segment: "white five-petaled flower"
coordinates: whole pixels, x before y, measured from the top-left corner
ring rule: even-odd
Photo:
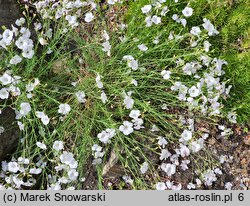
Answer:
[[[89,12],[85,14],[85,19],[84,17],[85,22],[89,23],[90,22],[94,19],[94,14],[93,16],[92,12]]]
[[[98,88],[101,89],[103,88],[103,84],[101,80],[101,76],[98,74],[97,73],[96,79],[96,83]]]
[[[163,70],[161,73],[161,75],[164,77],[162,78],[166,80],[170,79],[171,71]]]
[[[196,36],[200,36],[199,35],[201,32],[200,27],[196,26],[194,26],[193,28],[192,26],[190,33]]]
[[[13,79],[8,73],[4,73],[1,77],[0,75],[0,81],[2,84],[3,85],[7,85],[11,83],[12,83]]]
[[[22,60],[22,59],[19,55],[15,55],[10,61],[10,64],[15,65],[21,62]]]
[[[53,149],[57,151],[63,150],[64,146],[63,147],[63,142],[61,141],[55,141],[53,145]]]
[[[149,167],[149,164],[146,162],[144,162],[141,166],[140,170],[142,174],[144,174],[148,171]]]
[[[17,173],[20,167],[16,162],[9,162],[7,166],[8,170],[9,171],[15,173]]]
[[[185,129],[181,135],[181,139],[178,141],[182,142],[186,142],[190,140],[191,138],[192,140],[192,132],[188,130]]]
[[[199,96],[200,92],[200,91],[196,86],[192,86],[188,91],[191,97],[195,97]]]
[[[128,121],[124,121],[123,123],[124,124],[120,126],[119,129],[122,133],[123,132],[124,135],[128,135],[132,133],[133,133],[134,129],[133,128],[133,123],[132,123]]]
[[[58,113],[65,115],[69,113],[71,110],[70,104],[69,106],[66,102],[66,104],[60,104],[59,106]]]
[[[156,190],[166,190],[167,188],[166,184],[163,182],[158,182],[156,185]]]
[[[147,51],[148,49],[148,48],[145,44],[142,44],[138,45],[138,48],[142,51]]]
[[[174,164],[166,163],[168,164],[164,163],[161,165],[161,168],[169,177],[176,173],[176,165]]]
[[[86,97],[85,99],[86,96],[84,91],[79,91],[75,93],[76,97],[78,101],[78,102],[83,103],[87,102],[86,101]]]
[[[8,89],[7,88],[3,88],[1,89],[0,90],[0,99],[8,99],[9,95]]]
[[[20,104],[20,113],[22,116],[26,116],[31,110],[31,107],[29,103],[28,102],[24,102]]]
[[[128,115],[132,118],[135,119],[139,118],[140,114],[141,115],[139,110],[131,110],[130,114]]]
[[[116,134],[115,129],[111,129],[109,128],[103,131],[97,135],[98,139],[105,144],[110,143],[110,139],[114,137]]]
[[[40,142],[38,142],[36,143],[37,147],[38,147],[44,150],[48,149],[47,148],[45,144]]]
[[[125,97],[123,102],[127,110],[128,109],[132,109],[134,104],[134,101],[131,97],[131,92],[128,92],[128,94],[125,93]]]
[[[151,12],[149,11],[153,8],[152,7],[151,5],[146,5],[141,8],[142,13],[147,14],[145,13]]]
[[[193,12],[193,9],[190,7],[185,7],[183,11],[182,12],[185,17],[189,17],[192,16]]]
[[[36,111],[38,112],[35,113],[37,117],[41,119],[41,120],[44,125],[48,125],[50,120],[50,118],[43,112]]]

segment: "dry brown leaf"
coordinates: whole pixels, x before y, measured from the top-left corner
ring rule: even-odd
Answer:
[[[108,161],[104,167],[103,169],[102,176],[104,176],[108,174],[108,173],[111,169],[112,168],[116,165],[118,161],[118,157],[115,152],[114,149],[111,151],[110,157]]]

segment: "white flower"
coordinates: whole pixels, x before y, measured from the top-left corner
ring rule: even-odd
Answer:
[[[228,113],[227,117],[230,122],[233,123],[237,123],[237,117],[235,112],[228,112]]]
[[[153,41],[154,44],[159,44],[159,37],[157,36]]]
[[[101,101],[105,104],[107,101],[108,100],[106,95],[105,92],[102,92],[101,95]]]
[[[60,104],[59,106],[58,113],[65,115],[69,113],[71,110],[71,109],[70,105],[66,104]]]
[[[19,166],[16,162],[9,162],[7,167],[8,169],[8,171],[15,173],[17,173],[20,167]]]
[[[135,119],[132,120],[132,121],[134,124],[134,129],[139,130],[142,128],[145,128],[141,125],[143,125],[143,119],[139,118]]]
[[[131,80],[131,84],[135,85],[133,86],[138,86],[138,84],[137,80],[133,79]]]
[[[193,12],[193,9],[189,7],[185,7],[183,11],[182,12],[185,17],[189,17],[192,16]]]
[[[196,36],[200,36],[199,35],[201,32],[200,27],[196,26],[194,27],[192,27],[190,33]]]
[[[138,68],[138,60],[132,59],[134,60],[128,61],[128,66],[133,70],[137,70]]]
[[[97,74],[96,79],[96,83],[98,88],[101,89],[103,88],[103,83],[101,82],[101,78],[99,74]]]
[[[192,86],[188,91],[191,97],[195,97],[199,96],[200,92],[200,91],[196,86]]]
[[[146,26],[147,27],[153,26],[152,25],[152,23],[151,16],[149,16],[145,18]]]
[[[154,124],[153,123],[151,130],[149,131],[155,132],[160,131],[158,127]]]
[[[164,6],[166,7],[163,7],[161,12],[161,16],[165,16],[166,14],[169,10],[168,6]]]
[[[85,99],[86,96],[84,91],[79,91],[75,93],[75,94],[77,98],[78,102],[83,103],[87,102],[86,101],[86,97]]]
[[[210,186],[214,183],[213,182],[217,180],[215,173],[211,170],[208,170],[202,174],[203,178],[204,181],[206,186]]]
[[[194,184],[190,182],[187,186],[187,187],[189,190],[194,189],[196,188]]]
[[[69,25],[73,27],[78,26],[77,17],[75,16],[67,15],[65,19],[68,21]]]
[[[220,175],[222,175],[222,173],[221,169],[217,168],[215,170],[214,168],[214,173]]]
[[[152,22],[157,25],[161,23],[161,17],[159,17],[155,15],[151,18],[151,20]]]
[[[182,83],[180,82],[175,82],[173,86],[171,88],[172,91],[176,91],[180,89],[182,85]]]
[[[75,169],[70,169],[72,170],[68,171],[68,175],[69,179],[74,181],[75,180],[76,180],[79,174]]]
[[[45,144],[40,142],[38,142],[36,143],[37,147],[38,147],[44,150],[48,149],[47,148]]]
[[[36,174],[36,175],[41,173],[42,171],[42,169],[40,168],[31,168],[29,171],[30,174]]]
[[[62,163],[68,165],[73,164],[71,163],[75,162],[75,160],[72,153],[64,151],[62,155],[60,155],[61,164]]]
[[[106,30],[104,30],[102,36],[106,41],[109,41],[110,38]]]
[[[46,41],[47,40],[42,37],[39,38],[39,43],[42,45],[47,45],[49,43]]]
[[[13,31],[12,31],[8,29],[7,29],[3,32],[2,37],[2,38],[6,45],[10,45],[13,39],[14,34]]]
[[[190,155],[190,151],[188,147],[184,145],[181,145],[180,148],[180,155],[183,157],[188,157]]]
[[[159,136],[158,139],[158,145],[162,146],[162,148],[166,148],[165,147],[168,143],[166,139],[163,137]]]
[[[0,135],[3,134],[5,130],[3,126],[0,126]]]
[[[9,93],[7,89],[8,88],[4,88],[0,89],[0,99],[8,99],[9,95]]]
[[[36,111],[38,112],[35,113],[37,117],[41,119],[41,120],[44,125],[48,125],[50,120],[50,118],[43,112]]]
[[[156,185],[156,190],[166,190],[167,188],[166,184],[163,182],[158,182]]]
[[[191,144],[191,148],[194,153],[199,152],[203,147],[203,142],[198,140],[199,141],[193,141]]]
[[[146,162],[144,162],[141,167],[140,170],[141,173],[144,174],[148,171],[149,167],[149,164]]]
[[[162,78],[166,80],[170,79],[171,71],[163,70],[161,73],[161,75],[164,77]]]
[[[147,14],[145,13],[151,12],[149,11],[153,8],[152,7],[151,5],[146,5],[141,8],[142,13]]]
[[[181,133],[181,137],[180,142],[184,141],[185,142],[190,141],[188,140],[192,139],[192,132],[188,130],[184,130],[182,134]]]
[[[125,97],[123,102],[127,110],[128,109],[132,109],[134,104],[134,100],[132,99],[130,95],[125,94]]]
[[[107,130],[103,131],[97,135],[98,139],[105,144],[109,143],[110,141],[110,139],[114,137],[116,133],[114,129],[105,129]]]
[[[179,184],[175,185],[173,185],[171,189],[174,190],[181,190],[182,188],[182,186],[180,182]]]
[[[63,142],[61,141],[55,141],[53,145],[53,149],[57,151],[63,150],[64,146],[63,147]]]
[[[9,74],[5,73],[1,76],[0,77],[0,81],[2,84],[3,85],[7,85],[11,83],[12,83],[13,79]]]
[[[34,50],[30,49],[25,49],[24,51],[23,49],[22,56],[25,58],[32,59],[32,58],[34,55]]]
[[[138,45],[138,48],[142,51],[147,51],[148,49],[148,48],[145,44],[142,44]]]
[[[113,5],[118,1],[116,0],[108,0],[107,3],[111,5]]]
[[[85,14],[85,19],[84,17],[85,22],[89,23],[90,22],[94,19],[94,15],[90,12],[89,12]]]
[[[133,185],[134,180],[129,176],[124,176],[122,177],[124,181],[128,184]]]
[[[34,83],[28,83],[26,86],[26,91],[29,92],[33,91],[34,90],[36,86],[40,84],[40,81],[36,78],[35,77]]]
[[[187,166],[190,162],[190,160],[182,160],[182,162],[180,166],[183,171],[187,170],[188,168],[188,166]]]
[[[131,110],[130,114],[128,115],[132,118],[135,119],[139,118],[140,114],[141,115],[139,110]]]
[[[196,181],[197,187],[200,187],[202,183],[200,179],[197,178]]]
[[[209,51],[211,44],[210,45],[209,41],[204,41],[204,48],[205,52],[209,52]]]
[[[16,20],[15,24],[18,26],[22,26],[25,22],[25,20],[22,16],[21,18]]]
[[[24,131],[24,124],[19,121],[17,123],[19,127],[20,131]]]
[[[22,59],[19,55],[15,55],[10,61],[10,64],[15,65],[21,62],[22,60]]]
[[[20,113],[22,116],[26,116],[31,110],[31,107],[29,103],[28,102],[24,102],[20,104]]]
[[[123,55],[123,60],[127,60],[127,63],[128,67],[129,67],[133,70],[137,70],[138,68],[138,60],[135,60],[133,56],[129,55],[125,55],[124,57]]]
[[[180,23],[185,27],[187,23],[187,20],[185,19],[180,19]]]
[[[233,185],[231,182],[227,182],[225,185],[225,189],[227,190],[231,190],[231,189]]]
[[[103,48],[101,49],[105,52],[107,52],[107,55],[110,56],[110,54],[111,46],[109,41],[105,41],[107,42],[102,43]]]
[[[204,23],[201,25],[205,28],[204,29],[208,31],[208,35],[211,36],[219,34],[219,32],[215,29],[214,25],[210,22],[211,21],[205,18],[203,19]]]
[[[159,159],[161,160],[165,160],[171,156],[172,154],[166,149],[162,149],[161,152],[161,154]]]
[[[134,129],[133,131],[133,123],[126,121],[125,122],[124,120],[123,125],[120,126],[119,129],[122,133],[123,132],[124,135],[128,135],[132,133],[133,133]]]
[[[174,164],[166,163],[168,164],[164,163],[161,165],[161,168],[169,177],[174,174],[176,173],[176,165]]]

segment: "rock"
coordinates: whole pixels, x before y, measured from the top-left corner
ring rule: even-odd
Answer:
[[[0,132],[0,161],[2,161],[10,154],[14,152],[18,145],[19,133],[19,129],[16,123],[15,122],[15,112],[10,108],[7,108],[3,109],[1,114],[0,115],[0,128],[2,128]]]
[[[0,0],[0,32],[2,32],[3,31],[1,27],[4,26],[6,26],[8,28],[13,24],[15,23],[16,19],[20,18],[21,15],[20,12],[18,4],[16,0]]]

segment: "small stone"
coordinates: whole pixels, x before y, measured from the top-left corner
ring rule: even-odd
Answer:
[[[15,122],[15,112],[10,108],[7,108],[3,109],[1,114],[0,115],[0,124],[3,128],[4,126],[4,130],[1,134],[0,132],[0,161],[2,161],[10,154],[14,152],[17,147],[18,143],[19,135],[19,129],[16,123]]]

